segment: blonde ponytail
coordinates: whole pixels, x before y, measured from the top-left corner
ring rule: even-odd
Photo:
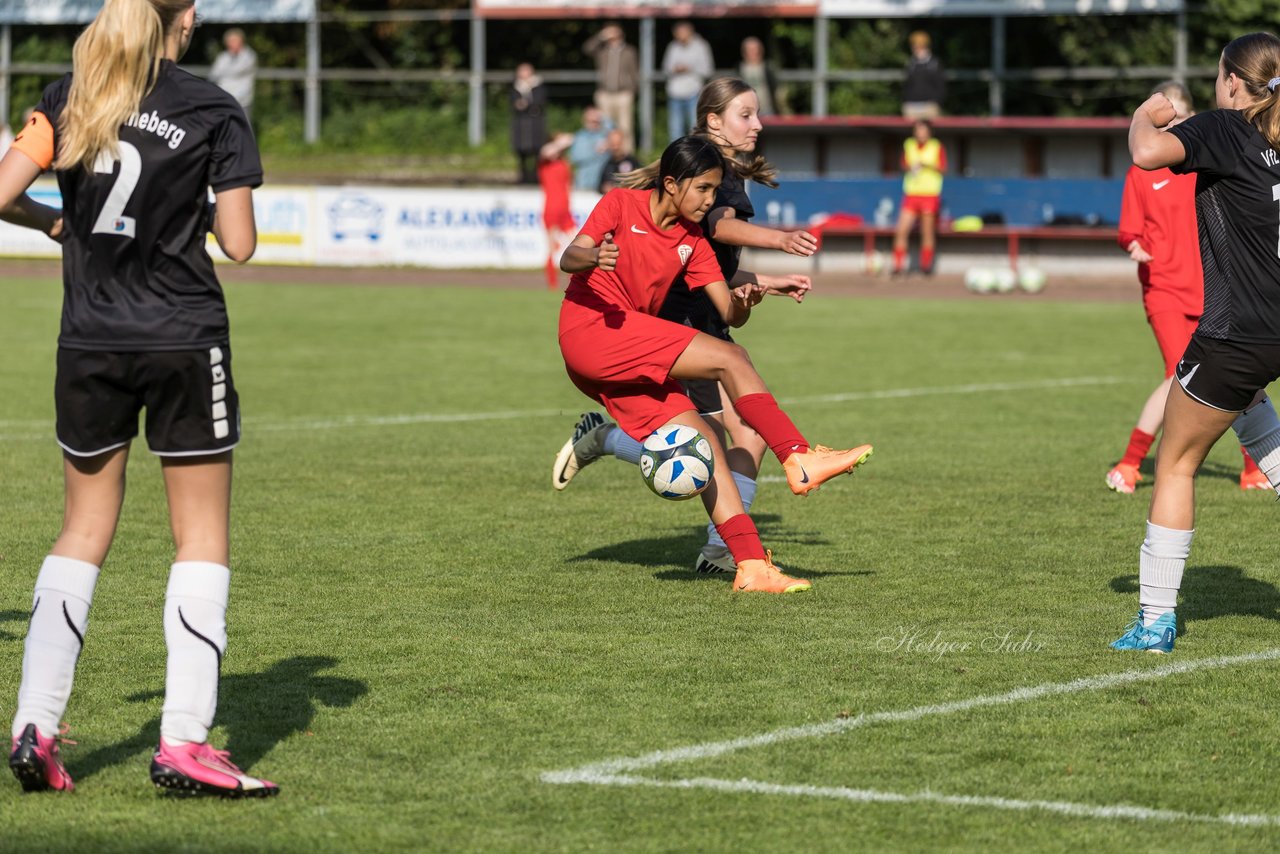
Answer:
[[[59,153],[54,167],[63,171],[81,167],[92,170],[99,156],[104,153],[118,158],[119,127],[140,110],[141,102],[153,86],[164,51],[166,34],[180,14],[192,5],[195,0],[106,0],[102,10],[76,41],[73,51],[73,77],[66,105],[59,119]]]

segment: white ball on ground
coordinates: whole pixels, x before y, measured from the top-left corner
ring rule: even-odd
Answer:
[[[1046,274],[1041,270],[1034,267],[1025,267],[1020,271],[1019,278],[1019,284],[1023,291],[1030,293],[1038,293],[1045,287],[1046,281]]]
[[[995,273],[990,269],[978,267],[971,267],[965,273],[965,285],[971,292],[983,294],[991,292],[995,286]]]
[[[1013,270],[1009,268],[1002,268],[995,271],[994,275],[995,281],[994,289],[1000,293],[1009,293],[1015,289],[1017,285],[1017,277]]]

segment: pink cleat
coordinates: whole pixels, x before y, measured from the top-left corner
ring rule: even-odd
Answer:
[[[251,797],[266,797],[278,794],[280,787],[269,781],[248,776],[230,761],[228,752],[213,749],[206,743],[169,744],[162,738],[151,765],[151,778],[158,788],[175,790],[187,794],[211,794],[230,798]]]
[[[74,785],[61,760],[57,737],[46,738],[40,734],[35,724],[28,724],[20,736],[13,738],[9,765],[11,770],[26,792],[43,791],[49,790],[67,792],[74,791]]]

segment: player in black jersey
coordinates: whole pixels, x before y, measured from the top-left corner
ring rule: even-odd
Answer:
[[[229,258],[244,263],[257,248],[251,191],[263,181],[256,145],[241,106],[219,88],[176,68],[196,26],[194,0],[109,0],[74,45],[73,72],[47,88],[32,118],[0,165],[0,212],[59,237],[63,243],[64,298],[55,387],[58,441],[64,452],[66,499],[63,528],[37,577],[9,765],[26,790],[72,790],[55,741],[70,693],[96,581],[113,539],[124,492],[127,455],[144,408],[148,446],[161,460],[177,554],[169,575],[163,622],[168,654],[165,699],[151,777],[157,786],[230,796],[271,795],[279,790],[272,782],[248,776],[206,742],[216,706],[219,666],[226,647],[225,613],[230,579],[228,538],[232,451],[240,435],[226,308],[205,241],[210,229]],[[21,197],[33,181],[52,166],[63,197],[62,217]],[[206,199],[211,188],[217,203],[211,212]]]
[[[1176,602],[1194,531],[1194,477],[1210,448],[1230,426],[1274,488],[1280,491],[1280,420],[1264,389],[1280,375],[1280,167],[1280,39],[1269,33],[1252,33],[1233,40],[1222,51],[1215,89],[1218,110],[1193,116],[1170,128],[1177,111],[1163,94],[1154,94],[1134,113],[1129,138],[1134,163],[1145,170],[1168,166],[1174,173],[1197,173],[1196,208],[1204,281],[1204,309],[1198,326],[1174,373],[1177,379],[1168,396],[1146,537],[1140,552],[1140,607],[1136,621],[1112,647],[1170,653],[1177,635]]]
[[[807,258],[817,249],[817,239],[807,231],[766,228],[749,223],[755,212],[745,187],[748,179],[776,188],[776,172],[769,163],[754,153],[761,127],[756,92],[741,79],[726,77],[713,80],[704,86],[697,104],[697,123],[692,133],[716,142],[726,159],[726,169],[713,206],[703,222],[703,230],[711,244],[727,281],[736,286],[754,281],[766,286],[768,292],[802,301],[811,284],[807,275],[768,276],[739,269],[742,247],[778,250]],[[717,382],[693,380],[681,382],[699,412],[717,431],[745,507],[749,508],[756,493],[756,477],[767,446],[738,416]],[[597,413],[584,413],[573,435],[561,449],[553,467],[553,487],[563,489],[581,467],[608,453],[633,463],[639,461],[640,445]],[[671,289],[658,316],[681,323],[729,341],[728,329],[701,290],[691,291],[680,278]],[[693,564],[698,572],[734,572],[731,554],[713,525],[708,525],[708,541]],[[622,187],[639,188],[652,184],[657,173],[656,163],[620,177]]]

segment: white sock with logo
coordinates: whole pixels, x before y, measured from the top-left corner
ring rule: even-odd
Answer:
[[[217,563],[185,561],[172,564],[167,591],[163,621],[167,649],[166,688],[161,720],[161,734],[167,743],[206,742],[216,708],[220,665],[227,643],[225,616],[229,591],[230,569]]]
[[[635,465],[639,464],[643,448],[642,443],[632,438],[620,428],[615,426],[606,437],[604,447],[606,453],[613,454],[616,458]]]
[[[738,472],[731,472],[732,476],[740,494],[745,513],[749,513],[757,491],[757,483],[753,478]],[[728,549],[726,544],[713,523],[708,523],[707,528],[708,533],[707,546],[715,548]]]
[[[1142,608],[1144,625],[1149,626],[1166,613],[1176,608],[1178,593],[1188,557],[1194,531],[1165,528],[1148,522],[1146,537],[1140,552],[1140,604]]]
[[[1266,397],[1257,405],[1239,415],[1232,425],[1238,439],[1266,476],[1274,489],[1280,494],[1280,420],[1270,399]]]
[[[88,614],[100,568],[89,563],[65,557],[50,555],[45,558],[36,581],[30,623],[24,646],[22,682],[19,690],[17,711],[13,722],[12,735],[16,737],[32,722],[45,738],[56,736],[71,693],[75,667],[82,648],[88,621]]]

